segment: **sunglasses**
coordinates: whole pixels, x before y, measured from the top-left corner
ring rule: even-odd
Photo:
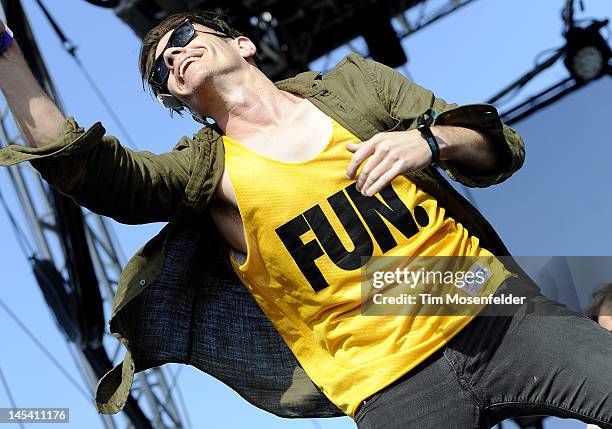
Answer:
[[[213,24],[206,24],[206,26],[220,32],[219,33],[196,30],[193,26],[192,22],[187,18],[179,24],[171,34],[166,45],[159,56],[155,60],[148,82],[159,90],[159,92],[169,92],[166,86],[170,71],[165,62],[164,57],[164,53],[167,49],[175,47],[184,47],[196,37],[196,33],[201,33],[213,35],[220,37],[233,39],[233,37],[225,33],[223,29]]]

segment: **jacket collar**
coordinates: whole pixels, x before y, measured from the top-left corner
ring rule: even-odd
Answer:
[[[323,89],[321,84],[322,80],[321,72],[315,71],[308,71],[299,74],[294,77],[275,82],[275,85],[280,89],[285,91],[299,94],[305,97],[311,97],[320,93]]]

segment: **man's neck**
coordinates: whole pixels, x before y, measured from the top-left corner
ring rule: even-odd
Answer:
[[[295,116],[296,110],[303,101],[303,97],[280,90],[260,70],[252,70],[248,73],[244,73],[223,88],[217,88],[215,92],[219,95],[208,99],[210,108],[208,113],[227,136],[239,141],[249,137],[277,128]]]

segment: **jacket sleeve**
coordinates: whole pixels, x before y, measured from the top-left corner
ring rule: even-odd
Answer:
[[[377,86],[377,91],[389,113],[406,124],[406,129],[416,127],[416,119],[430,107],[438,114],[433,125],[451,125],[473,129],[484,133],[498,156],[499,162],[494,171],[484,175],[469,171],[464,167],[448,161],[440,163],[442,167],[451,178],[467,186],[474,187],[484,187],[503,182],[522,166],[525,154],[523,141],[519,134],[511,128],[503,124],[495,107],[489,104],[473,104],[465,105],[451,104],[436,96],[430,91],[412,82],[396,71],[382,64],[367,60],[372,79]]]
[[[145,151],[132,151],[122,146],[115,137],[105,135],[105,128],[98,122],[87,130],[80,128],[73,118],[69,116],[64,123],[60,138],[52,144],[38,148],[15,145],[0,149],[0,165],[6,166],[28,161],[53,188],[71,197],[79,204],[94,212],[127,224],[138,224],[170,220],[184,195],[190,175],[191,153],[194,149],[187,138],[182,138],[172,151],[158,155]]]

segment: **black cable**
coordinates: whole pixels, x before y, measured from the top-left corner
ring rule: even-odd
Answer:
[[[94,91],[104,106],[108,113],[112,118],[116,125],[125,137],[126,137],[128,144],[132,149],[137,150],[137,146],[126,129],[122,122],[116,114],[108,101],[104,96],[102,92],[95,82],[95,81],[76,55],[72,55],[79,68]]]
[[[77,47],[66,37],[61,29],[53,19],[50,14],[46,8],[41,2],[40,0],[35,0],[41,9],[43,13],[49,22],[53,29],[61,40],[63,46],[68,46],[68,50],[71,55],[74,55]]]
[[[0,380],[1,380],[6,392],[9,399],[10,404],[12,408],[17,408],[15,401],[13,397],[7,381],[3,373],[1,367],[0,370]],[[25,429],[24,423],[18,420],[17,421],[22,429]]]
[[[63,47],[66,51],[75,61],[80,70],[90,85],[112,119],[121,132],[125,137],[130,147],[135,150],[138,148],[120,119],[114,112],[112,107],[90,74],[80,60],[76,53],[77,47],[64,33],[57,23],[50,14],[44,5],[41,0],[35,0],[47,19],[60,40]]]
[[[555,54],[564,49],[565,49],[565,45],[561,47],[549,48],[542,51],[537,54],[536,55],[534,59],[534,68],[536,68],[540,66],[541,65],[540,60],[540,58],[544,55],[549,53],[553,51],[555,52]]]
[[[37,346],[51,361],[70,382],[82,395],[86,399],[88,403],[91,403],[91,395],[87,393],[62,365],[53,356],[27,327],[0,298],[0,307],[2,307],[13,320],[26,334]]]

